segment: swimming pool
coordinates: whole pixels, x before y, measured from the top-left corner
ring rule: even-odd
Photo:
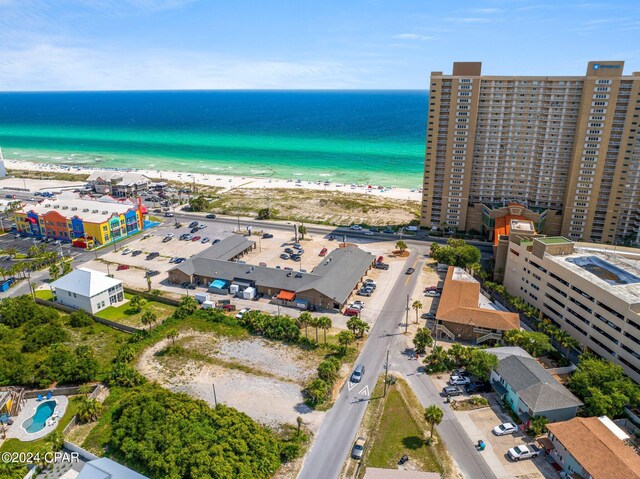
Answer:
[[[33,416],[24,421],[22,427],[29,433],[35,433],[41,430],[45,427],[46,422],[53,414],[57,404],[54,400],[43,402],[38,406]]]

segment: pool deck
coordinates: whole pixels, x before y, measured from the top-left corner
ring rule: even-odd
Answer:
[[[59,421],[65,414],[69,401],[66,396],[55,396],[50,399],[57,403],[54,413],[59,413],[59,419],[51,426],[46,426],[41,430],[35,433],[28,433],[22,426],[25,421],[33,416],[37,407],[48,400],[38,401],[35,399],[28,399],[22,409],[19,415],[12,418],[15,423],[8,428],[6,438],[15,438],[26,442],[36,440],[45,436],[57,428]]]

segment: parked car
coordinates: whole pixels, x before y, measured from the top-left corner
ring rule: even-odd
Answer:
[[[511,459],[515,461],[532,458],[538,456],[541,452],[539,448],[534,445],[531,444],[527,445],[519,445],[515,447],[508,450],[508,454]]]
[[[164,215],[166,217],[174,217],[174,213],[170,212],[165,212]]]
[[[469,383],[470,383],[470,381],[469,377],[464,377],[455,375],[450,377],[449,381],[448,381],[450,385],[465,385]]]
[[[190,223],[188,227],[190,228],[194,228],[198,226],[198,221],[194,221]]]
[[[292,248],[288,248],[288,247],[284,249],[284,252],[290,254],[294,254],[294,252]]]
[[[198,232],[199,230],[199,229],[196,225],[196,227],[191,228],[190,233],[192,233],[193,234]]]
[[[421,319],[430,320],[435,320],[435,314],[433,313],[424,313],[421,315]]]
[[[210,238],[206,237],[202,239],[201,242],[201,243],[205,244],[209,242],[210,240]]]
[[[365,307],[365,303],[363,301],[357,300],[353,302],[351,306],[354,307],[359,307],[357,308],[362,309]]]
[[[365,285],[372,286],[373,288],[377,287],[377,283],[373,280],[369,278],[368,278],[363,281],[364,286]]]
[[[320,256],[324,257],[327,253],[327,251],[328,251],[326,247],[324,249],[323,247],[319,254],[319,256]]]
[[[296,254],[292,254],[294,255],[290,255],[290,259],[296,262],[300,262],[301,260],[301,259],[300,255]]]
[[[236,319],[241,319],[245,313],[249,312],[250,310],[250,308],[244,308],[240,310],[235,316]]]
[[[357,365],[352,374],[350,378],[350,382],[356,383],[360,382],[365,372],[365,368],[364,365],[359,364],[361,365]]]
[[[216,244],[220,242],[220,239],[214,239],[212,243],[213,244],[215,245]]]
[[[149,254],[148,254],[146,258],[148,260],[152,260],[159,256],[160,255],[159,252],[153,252]]]
[[[203,229],[207,228],[208,225],[206,224],[200,224],[198,227],[199,230],[203,230]]]
[[[132,251],[129,247],[125,248],[122,252],[123,255],[126,255],[132,252]]]
[[[191,240],[193,242],[199,241],[201,240],[201,236],[193,236]]]
[[[329,241],[333,241],[335,240],[335,236],[334,235],[330,235],[328,238]]]
[[[428,291],[424,294],[428,297],[432,297],[436,298],[441,296],[441,294],[440,293],[436,291],[431,290],[429,291]]]
[[[298,243],[294,243],[293,246],[294,249],[301,250],[303,249],[302,246]]]
[[[350,227],[351,230],[362,230],[362,227],[359,225],[355,224]]]
[[[445,396],[453,397],[455,396],[459,396],[464,394],[464,392],[460,387],[454,386],[447,386],[443,388],[442,393]]]
[[[406,270],[405,274],[409,275],[415,272],[415,269],[411,267],[410,267]]]
[[[493,387],[487,382],[483,382],[478,381],[474,382],[471,382],[465,386],[465,391],[470,394],[484,392],[491,392]]]
[[[286,260],[287,260],[291,257],[286,253],[282,253],[281,255],[280,253],[280,258]]]
[[[374,266],[374,268],[384,270],[388,270],[389,268],[389,264],[385,263],[376,263]]]
[[[364,235],[369,236],[373,236],[375,232],[368,230],[364,232]]]
[[[352,448],[351,455],[352,458],[358,460],[362,458],[366,441],[367,440],[363,437],[358,437]]]
[[[273,235],[269,233],[264,233],[262,236],[263,239],[268,239],[273,238]]]
[[[139,255],[142,254],[142,250],[135,250],[131,253],[132,257],[133,255],[134,257]]]
[[[359,289],[356,294],[360,296],[370,297],[372,293],[372,290],[368,289]]]
[[[496,436],[509,435],[514,433],[518,431],[518,427],[514,424],[509,422],[505,423],[503,423],[493,428],[493,432]]]
[[[346,308],[343,314],[346,316],[358,316],[360,312],[358,309],[352,308]]]
[[[172,240],[172,237],[168,236],[165,236],[162,241],[164,243],[166,243]]]
[[[160,272],[158,271],[152,270],[154,271],[147,271],[145,274],[146,277],[153,277],[160,274]]]
[[[215,219],[216,217],[216,215],[214,214],[207,214],[206,217],[208,219]]]
[[[470,373],[463,368],[458,368],[451,373],[451,376],[457,376],[466,377],[470,377]]]
[[[146,234],[142,237],[143,241],[145,239],[151,238],[149,237],[153,236],[152,234],[148,233]]]
[[[117,271],[127,270],[131,267],[128,265],[120,264],[122,265],[118,265],[116,269],[117,269]]]
[[[389,227],[384,230],[385,235],[386,234],[393,234],[394,232],[395,231],[391,228]]]

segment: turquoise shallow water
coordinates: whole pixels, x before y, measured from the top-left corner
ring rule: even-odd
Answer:
[[[104,92],[60,93],[0,93],[0,144],[6,158],[61,164],[126,168],[144,168],[248,176],[260,176],[311,180],[326,179],[336,182],[352,182],[405,187],[420,187],[422,177],[425,130],[424,123],[429,99],[425,92],[384,91],[380,92],[208,92]]]

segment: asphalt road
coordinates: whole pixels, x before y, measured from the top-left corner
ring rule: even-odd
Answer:
[[[405,312],[407,295],[411,296],[418,279],[418,274],[400,276],[386,301],[362,351],[356,362],[365,366],[365,373],[362,381],[358,385],[348,382],[344,385],[335,403],[326,416],[319,430],[313,445],[306,458],[298,479],[326,479],[337,478],[351,449],[375,384],[384,366],[387,351],[394,342],[395,337],[402,334],[404,330]],[[406,260],[405,269],[410,266],[420,271],[424,263],[424,252],[414,250]]]

